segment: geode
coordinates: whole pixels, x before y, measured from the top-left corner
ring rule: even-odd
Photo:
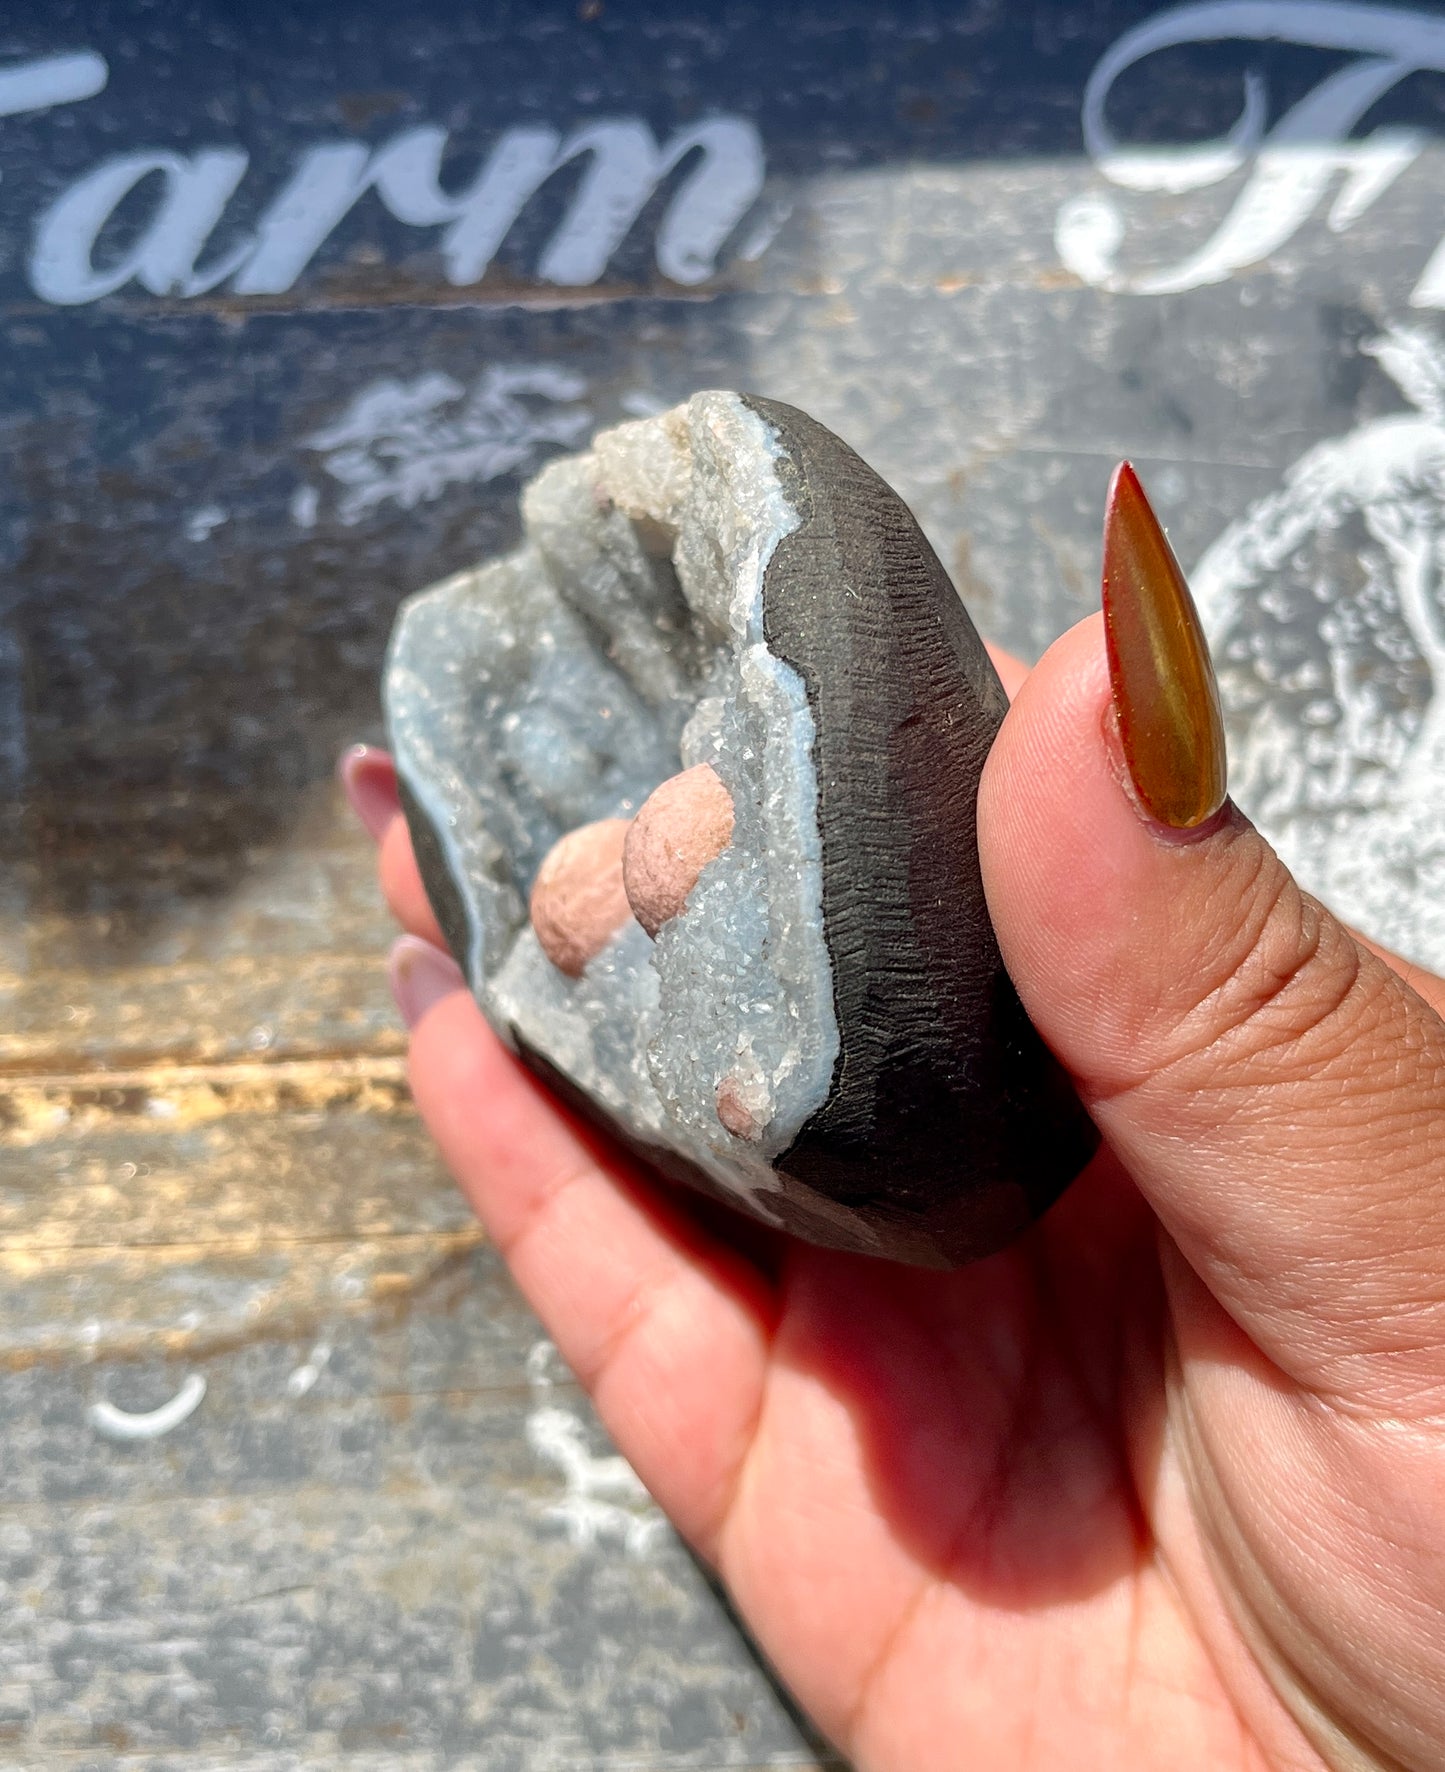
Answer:
[[[438,920],[488,1020],[534,1072],[656,1170],[818,1244],[933,1266],[956,1265],[997,1251],[1051,1203],[1092,1154],[1098,1138],[1064,1076],[1027,1019],[1001,962],[982,892],[974,819],[980,769],[1007,707],[1004,693],[956,591],[900,498],[841,441],[798,410],[753,395],[706,391],[675,410],[598,434],[589,453],[551,462],[522,494],[523,543],[512,553],[410,598],[397,620],[384,682],[387,719],[415,851]],[[528,901],[559,839],[602,820],[631,820],[660,784],[708,764],[732,801],[731,831],[654,938],[627,913],[584,964],[539,941]],[[607,826],[587,853],[614,856],[627,831]]]

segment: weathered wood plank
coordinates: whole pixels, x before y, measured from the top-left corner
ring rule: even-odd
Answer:
[[[352,1360],[344,1328],[330,1362],[307,1397],[262,1394],[282,1362],[257,1362],[251,1351],[220,1357],[206,1368],[211,1385],[197,1413],[165,1440],[135,1447],[105,1446],[86,1425],[80,1397],[62,1386],[45,1408],[26,1464],[51,1476],[41,1493],[7,1494],[0,1538],[0,1731],[8,1765],[93,1753],[115,1766],[186,1744],[173,1765],[207,1765],[274,1739],[312,1765],[371,1750],[395,1754],[389,1765],[432,1753],[491,1768],[780,1766],[817,1764],[739,1642],[717,1632],[712,1596],[692,1563],[640,1498],[608,1503],[601,1521],[588,1515],[585,1488],[532,1447],[526,1428],[541,1406],[570,1423],[584,1463],[605,1472],[607,1449],[569,1387],[435,1397],[412,1409],[355,1381],[368,1355]],[[133,1372],[131,1398],[146,1401]]]
[[[1227,257],[1264,161],[1184,192],[1126,187],[1079,128],[1085,84],[1154,0],[1033,8],[835,1],[826,9],[651,9],[533,0],[524,8],[372,7],[357,31],[295,9],[197,4],[164,32],[141,6],[18,8],[6,58],[83,50],[105,63],[103,93],[5,118],[0,196],[0,435],[12,470],[0,484],[0,1763],[170,1772],[704,1770],[818,1763],[673,1540],[633,1532],[643,1504],[588,1514],[605,1447],[575,1393],[535,1355],[539,1333],[443,1177],[404,1099],[401,1033],[377,965],[389,936],[363,838],[346,823],[327,771],[340,744],[379,731],[375,680],[398,596],[512,543],[517,481],[564,439],[712,386],[747,386],[813,410],[900,488],[991,636],[1030,656],[1096,603],[1099,500],[1115,456],[1139,458],[1187,565],[1282,487],[1309,448],[1366,451],[1381,415],[1414,413],[1438,427],[1439,347],[1418,281],[1439,245],[1439,151],[1426,75],[1384,96],[1413,163],[1351,207],[1329,165],[1369,123],[1341,116],[1318,179],[1273,187],[1277,237],[1244,266]],[[368,153],[425,124],[446,139],[448,202],[519,127],[569,132],[600,117],[633,127],[639,180],[640,214],[589,282],[543,274],[548,247],[608,225],[577,164],[525,193],[485,274],[460,284],[416,206],[372,189],[307,245],[286,288],[252,295],[199,274],[274,223],[285,182],[341,140]],[[1287,7],[1260,40],[1181,46],[1129,73],[1105,109],[1123,147],[1207,143],[1237,115],[1242,72],[1256,72],[1267,131],[1340,66],[1292,37]],[[35,274],[41,220],[111,157],[162,148],[182,158],[218,146],[245,159],[245,177],[188,266],[173,207],[133,191],[107,237],[75,240],[70,273],[98,283],[57,301]],[[1371,655],[1355,629],[1380,613],[1343,593],[1357,544],[1340,533],[1341,585],[1298,576],[1276,633],[1241,629],[1230,747],[1249,763],[1251,697],[1280,708],[1284,666],[1348,685]],[[646,149],[703,116],[753,130],[769,186],[697,287],[661,275],[662,223],[697,221],[685,165],[653,179]],[[1356,718],[1290,728],[1348,786],[1396,698],[1399,748],[1440,687],[1416,670]],[[94,1404],[151,1409],[192,1375],[208,1380],[198,1411],[161,1440],[121,1445],[96,1435]],[[167,292],[104,274],[144,238],[176,274]],[[575,1423],[573,1477],[537,1448],[547,1408]],[[1403,326],[1416,336],[1416,371],[1391,369],[1372,341]],[[1345,847],[1369,835],[1346,800],[1316,808]],[[1439,529],[1438,498],[1374,513]],[[1428,876],[1403,871],[1406,902],[1427,908]],[[1304,513],[1312,546],[1335,535],[1318,508]]]
[[[288,1244],[246,1238],[231,1246],[177,1244],[142,1252],[101,1248],[0,1254],[0,1362],[14,1366],[89,1357],[102,1345],[117,1355],[134,1355],[155,1349],[177,1354],[231,1344],[254,1334],[292,1335],[305,1332],[341,1307],[363,1312],[392,1308],[426,1285],[480,1240],[480,1230],[470,1226],[449,1235],[436,1232],[358,1241],[349,1237]]]
[[[0,989],[0,1076],[93,1068],[131,1070],[164,1062],[189,1064],[249,1061],[264,1053],[279,1058],[345,1057],[367,1052],[398,1053],[404,1049],[403,1035],[377,964],[348,957],[272,955],[263,950],[255,955],[116,974],[51,974]]]
[[[223,962],[262,954],[302,956],[371,954],[386,937],[387,922],[372,870],[370,846],[330,777],[282,798],[264,782],[226,791],[175,788],[162,792],[137,787],[99,799],[80,794],[37,796],[27,810],[31,845],[39,861],[16,873],[29,882],[23,972],[28,977],[126,971]],[[291,813],[278,832],[276,815],[280,803]]]
[[[13,1128],[0,1136],[0,1252],[55,1251],[65,1247],[207,1245],[237,1249],[275,1242],[384,1236],[403,1230],[455,1229],[467,1221],[466,1208],[443,1177],[415,1120],[398,1060],[369,1060],[348,1065],[276,1065],[120,1073],[14,1086],[0,1100]]]

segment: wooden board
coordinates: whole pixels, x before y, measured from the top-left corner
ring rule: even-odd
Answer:
[[[1306,455],[1348,475],[1412,412],[1432,448],[1445,436],[1437,3],[1355,11],[1330,47],[1313,0],[1265,0],[1220,41],[1202,5],[831,0],[827,7],[539,0],[518,7],[225,5],[58,0],[10,20],[0,55],[0,1387],[0,1762],[18,1767],[492,1769],[810,1767],[825,1763],[695,1567],[634,1491],[448,1184],[406,1101],[402,1035],[380,977],[389,928],[330,775],[342,744],[379,735],[376,681],[397,599],[512,542],[519,482],[556,450],[709,385],[750,389],[813,411],[903,492],[985,631],[1028,656],[1096,603],[1100,504],[1113,461],[1133,455],[1208,597],[1242,799],[1315,887],[1393,944],[1445,965],[1438,824],[1397,822],[1445,790],[1437,644],[1411,628],[1376,530],[1438,544],[1439,481],[1380,489],[1345,521],[1298,480]],[[105,1405],[152,1410],[199,1377],[200,1405],[161,1439],[107,1439]],[[1389,899],[1350,898],[1354,858],[1389,839]],[[1239,116],[1247,73],[1262,97],[1261,138],[1208,159]],[[1278,177],[1260,155],[1310,101],[1315,122]],[[1270,779],[1274,718],[1310,765],[1295,788]]]
[[[444,1766],[812,1767],[820,1762],[704,1578],[618,1462],[430,1150],[405,1090],[401,1032],[379,966],[390,933],[372,880],[370,852],[330,785],[318,784],[293,832],[258,854],[240,891],[200,908],[181,894],[186,857],[148,858],[157,914],[137,952],[94,965],[103,881],[87,918],[44,913],[11,930],[27,962],[0,982],[10,1009],[0,1057],[0,1412],[8,1428],[0,1477],[0,1758],[6,1765],[272,1768],[332,1764],[413,1772]],[[206,1390],[194,1413],[160,1439],[128,1443],[108,1438],[94,1409],[153,1410],[198,1376]]]

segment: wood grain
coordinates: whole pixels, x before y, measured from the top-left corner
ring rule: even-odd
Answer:
[[[263,1770],[331,1764],[398,1772],[457,1766],[808,1767],[820,1763],[697,1569],[642,1496],[592,1521],[529,1428],[545,1409],[602,1469],[611,1449],[433,1155],[405,1088],[402,1035],[379,966],[389,935],[365,843],[325,779],[302,791],[280,834],[251,845],[228,890],[199,864],[215,808],[197,808],[196,842],[146,847],[155,804],[143,792],[122,809],[74,800],[59,838],[9,873],[0,915],[0,1330],[0,1756],[7,1765]],[[97,1403],[143,1414],[198,1373],[207,1388],[195,1413],[162,1438],[117,1444],[96,1427]],[[137,866],[117,863],[116,825],[126,826]],[[109,859],[78,883],[97,847]]]

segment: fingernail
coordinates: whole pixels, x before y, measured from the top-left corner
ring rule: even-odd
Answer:
[[[407,935],[398,939],[392,947],[388,967],[390,987],[397,1007],[408,1028],[414,1027],[435,1003],[465,986],[464,977],[452,957],[418,937]]]
[[[1174,829],[1189,829],[1209,819],[1223,803],[1227,791],[1225,739],[1217,683],[1201,623],[1182,570],[1131,465],[1125,461],[1116,470],[1107,496],[1103,554],[1103,601],[1109,670],[1123,756],[1139,802],[1152,818]]]
[[[390,754],[383,749],[358,743],[350,748],[339,759],[337,772],[350,804],[362,824],[375,841],[379,841],[400,807],[396,783],[396,769]]]

